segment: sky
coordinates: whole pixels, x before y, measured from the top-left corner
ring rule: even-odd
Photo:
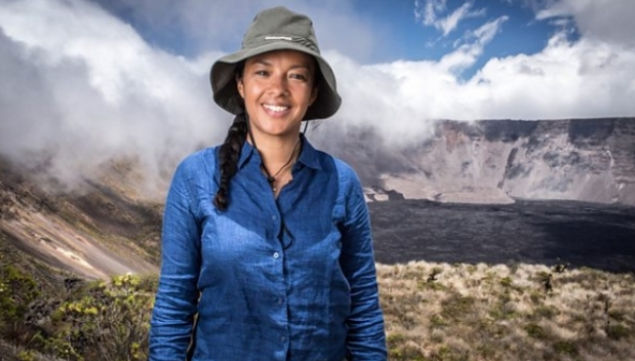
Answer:
[[[312,17],[322,53],[334,68],[343,105],[334,117],[319,122],[312,135],[318,141],[326,134],[342,134],[342,141],[363,129],[372,131],[389,150],[418,143],[430,136],[435,119],[471,121],[479,119],[548,119],[635,116],[635,0],[492,0],[488,1],[414,0],[407,1],[335,0],[313,1],[181,0],[0,0],[0,153],[35,168],[45,169],[64,183],[73,185],[117,155],[135,156],[146,168],[146,172],[162,179],[171,173],[174,163],[193,150],[221,142],[232,117],[213,104],[208,78],[209,68],[216,58],[238,49],[244,32],[258,10],[280,4]]]

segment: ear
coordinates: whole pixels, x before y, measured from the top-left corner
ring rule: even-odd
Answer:
[[[237,90],[240,96],[244,99],[244,85],[242,79],[242,78],[237,75],[236,75],[235,79],[237,88]]]

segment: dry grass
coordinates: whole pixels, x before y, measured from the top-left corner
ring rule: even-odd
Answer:
[[[615,274],[589,269],[576,269],[559,272],[542,265],[479,265],[459,264],[453,265],[422,262],[412,262],[406,265],[377,265],[381,300],[386,322],[387,337],[391,360],[620,360],[635,360],[635,279],[633,274]]]
[[[438,361],[481,360],[635,360],[635,278],[633,274],[615,274],[589,269],[576,269],[559,272],[542,265],[458,265],[418,262],[405,265],[377,265],[380,295],[386,323],[390,360]],[[0,319],[0,333],[5,342],[0,342],[0,361],[34,361],[46,359],[40,352],[70,360],[141,360],[146,358],[147,329],[153,295],[156,289],[156,278],[138,279],[129,276],[115,277],[110,285],[83,282],[64,291],[65,284],[55,283],[63,289],[57,293],[45,287],[32,287],[46,280],[39,277],[33,279],[24,272],[18,270],[11,253],[0,253]]]

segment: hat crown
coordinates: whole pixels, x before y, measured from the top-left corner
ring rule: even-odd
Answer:
[[[262,45],[268,42],[275,41],[290,41],[304,46],[319,54],[319,50],[311,19],[304,15],[295,13],[284,7],[276,7],[265,10],[256,15],[250,26],[244,36],[242,43],[242,48],[246,49]]]

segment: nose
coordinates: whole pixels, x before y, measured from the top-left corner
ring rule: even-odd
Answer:
[[[273,74],[270,78],[269,90],[272,94],[276,96],[281,95],[288,95],[289,90],[288,89],[288,84],[287,77],[283,74]]]

